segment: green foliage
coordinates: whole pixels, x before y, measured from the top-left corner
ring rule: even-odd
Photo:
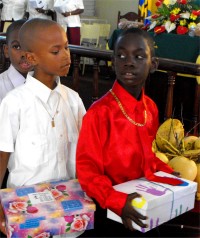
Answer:
[[[163,4],[161,8],[160,6],[158,9],[158,13],[161,15],[165,17],[169,17],[170,15],[170,8],[167,8],[169,7],[165,4]]]

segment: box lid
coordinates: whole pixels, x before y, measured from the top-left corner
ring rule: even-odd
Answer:
[[[9,223],[16,223],[20,224],[30,219],[45,220],[49,218],[54,218],[73,215],[76,214],[80,214],[95,211],[95,205],[93,201],[86,195],[79,184],[78,180],[74,179],[75,180],[64,180],[38,184],[37,185],[20,187],[13,189],[9,188],[0,190],[0,195],[1,201],[5,214],[6,218]]]
[[[136,207],[145,210],[152,209],[156,207],[160,206],[166,203],[171,202],[180,198],[196,192],[197,190],[197,183],[195,182],[180,178],[184,181],[183,185],[179,186],[174,186],[167,184],[160,183],[148,181],[148,180],[144,178],[134,180],[130,181],[117,185],[113,187],[118,191],[120,191],[129,194],[135,192],[136,192],[142,195],[142,196],[143,197],[134,199],[133,204]],[[159,171],[160,172],[154,173],[159,176],[173,177],[178,178],[168,173],[167,173]]]

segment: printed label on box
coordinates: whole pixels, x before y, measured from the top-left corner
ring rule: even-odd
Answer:
[[[33,203],[33,205],[42,203],[51,202],[55,201],[55,200],[51,192],[49,191],[43,191],[45,192],[41,192],[28,194],[28,196],[31,202],[32,205]]]

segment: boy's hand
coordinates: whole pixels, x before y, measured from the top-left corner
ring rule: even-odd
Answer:
[[[122,216],[121,216],[124,226],[130,230],[133,231],[134,229],[132,225],[132,221],[133,221],[138,225],[143,228],[147,228],[147,225],[142,222],[141,220],[146,220],[147,218],[147,217],[142,215],[135,210],[131,203],[134,198],[141,197],[141,195],[137,193],[133,193],[128,195],[126,203],[122,210]]]
[[[35,8],[38,13],[43,13],[44,15],[45,10],[42,8]]]
[[[5,219],[5,218],[2,206],[1,205],[0,203],[0,231],[6,235]]]

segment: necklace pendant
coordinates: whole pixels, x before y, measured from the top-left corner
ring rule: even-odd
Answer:
[[[55,127],[54,117],[51,122],[52,127]]]

